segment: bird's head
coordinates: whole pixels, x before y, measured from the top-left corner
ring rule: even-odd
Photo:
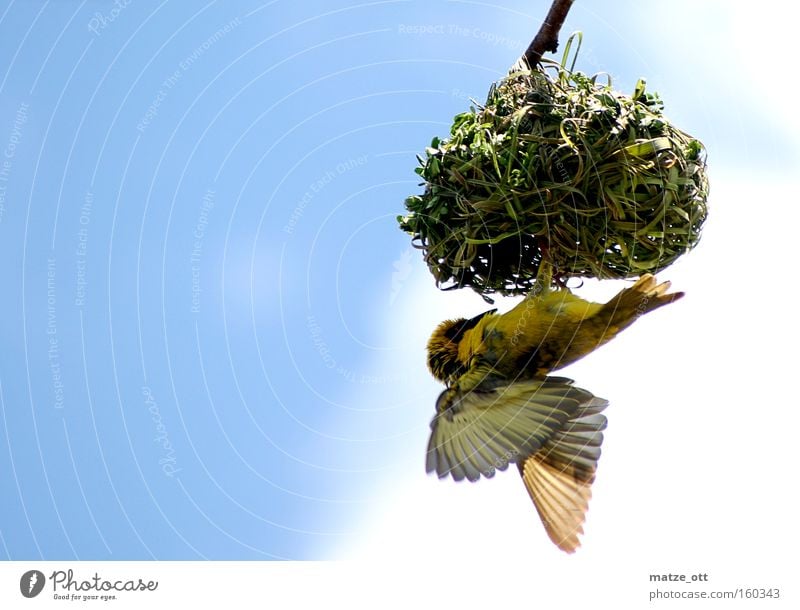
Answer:
[[[429,339],[427,347],[428,355],[428,367],[435,378],[447,384],[462,375],[466,372],[466,364],[460,360],[458,352],[459,344],[467,331],[475,327],[484,316],[497,310],[490,310],[470,319],[461,318],[454,320],[447,320],[439,324]]]

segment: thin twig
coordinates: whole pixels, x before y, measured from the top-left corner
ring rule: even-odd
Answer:
[[[527,62],[529,68],[533,69],[540,61],[544,52],[556,52],[558,47],[558,35],[561,28],[572,5],[574,0],[554,0],[544,21],[535,37],[523,55],[523,59]]]

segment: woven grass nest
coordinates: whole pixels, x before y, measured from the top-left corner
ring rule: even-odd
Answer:
[[[412,235],[413,244],[421,249],[438,285],[444,289],[470,287],[482,294],[523,294],[532,287],[542,260],[552,264],[555,282],[573,277],[630,278],[664,269],[697,244],[707,211],[708,185],[704,147],[701,142],[668,123],[659,96],[647,92],[641,79],[631,96],[613,90],[609,78],[605,82],[565,67],[569,46],[561,63],[545,61],[539,69],[515,71],[491,87],[486,103],[456,116],[447,139],[434,138],[416,171],[424,180],[424,193],[406,198],[407,216],[397,218],[402,229]]]

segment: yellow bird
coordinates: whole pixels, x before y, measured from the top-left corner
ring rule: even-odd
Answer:
[[[546,271],[523,301],[504,315],[491,310],[471,319],[447,320],[439,325],[428,342],[428,365],[432,374],[448,386],[438,398],[427,452],[426,469],[442,478],[477,480],[516,462],[528,492],[551,540],[561,549],[569,553],[576,551],[590,497],[607,420],[602,412],[609,402],[573,385],[570,379],[547,376],[551,372],[572,363],[609,341],[640,316],[680,298],[684,293],[668,293],[670,282],[658,284],[652,275],[645,275],[604,304],[589,302],[574,295],[567,288],[550,290],[550,276]]]

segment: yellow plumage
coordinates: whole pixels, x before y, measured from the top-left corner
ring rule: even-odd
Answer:
[[[680,298],[683,293],[668,293],[669,283],[657,284],[653,275],[645,275],[604,304],[585,301],[567,289],[549,290],[550,279],[546,276],[522,302],[504,315],[493,310],[471,319],[447,320],[438,326],[428,343],[428,366],[435,377],[448,385],[438,399],[428,450],[427,470],[442,477],[475,480],[515,462],[549,536],[561,549],[571,553],[577,548],[599,456],[606,419],[601,413],[608,402],[574,386],[568,378],[548,377],[549,373],[578,360],[613,338],[642,315]]]

